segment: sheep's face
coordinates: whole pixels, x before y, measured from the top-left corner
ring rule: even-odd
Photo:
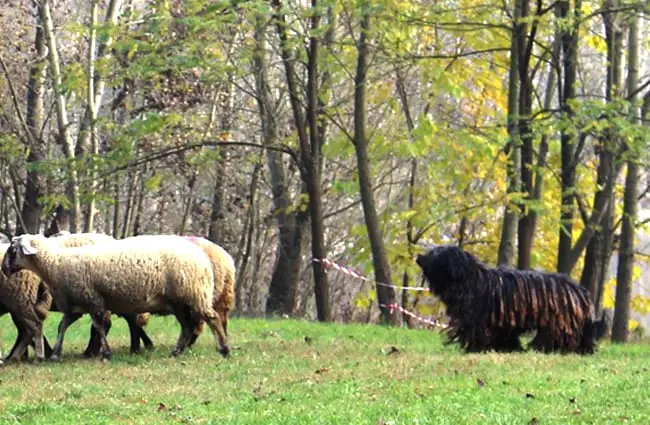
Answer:
[[[34,238],[28,237],[31,235],[23,235],[13,238],[11,243],[4,256],[2,263],[2,271],[7,277],[17,272],[22,269],[26,268],[30,257],[36,254],[37,250],[32,246],[31,242]]]

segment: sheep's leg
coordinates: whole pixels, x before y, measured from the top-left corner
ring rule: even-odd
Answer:
[[[88,344],[83,354],[85,358],[90,358],[98,356],[100,354],[101,346],[99,335],[93,325],[91,325],[90,330],[90,336]],[[107,336],[112,326],[110,315],[106,315],[104,319],[104,327],[105,335]]]
[[[106,338],[106,334],[104,329],[105,319],[105,311],[99,311],[91,314],[93,323],[93,327],[95,328],[99,335],[101,347],[102,360],[111,360],[112,354],[109,345]]]
[[[146,349],[153,349],[153,343],[146,333],[144,328],[148,322],[150,315],[149,313],[143,313],[135,315],[135,322],[137,326],[139,337],[141,338],[144,345]]]
[[[224,357],[228,357],[230,353],[230,349],[227,343],[225,332],[223,328],[221,320],[219,316],[215,311],[211,314],[205,316],[205,320],[210,328],[217,343],[219,347],[219,353]]]
[[[126,321],[129,328],[130,338],[130,352],[133,354],[138,354],[141,352],[140,345],[140,327],[137,323],[137,314],[121,314],[120,316]]]
[[[11,315],[12,320],[17,330],[17,336],[13,346],[10,350],[9,354],[7,355],[7,359],[16,359],[16,351],[19,345],[19,342],[25,337],[24,333],[25,333],[22,322],[16,315],[12,314]],[[28,354],[26,349],[19,358],[24,361],[28,360]]]
[[[187,307],[183,306],[184,307],[178,307],[174,309],[176,317],[181,327],[181,332],[178,338],[177,343],[175,348],[170,355],[174,356],[178,356],[183,354],[188,345],[194,326],[192,319]]]
[[[197,322],[196,326],[193,326],[192,331],[192,333],[188,342],[188,347],[191,347],[196,341],[201,334],[203,330],[205,321],[201,320]]]
[[[52,354],[52,348],[49,343],[45,335],[43,333],[43,337],[44,353],[46,358],[49,358]]]
[[[35,349],[35,353],[36,361],[41,361],[45,360],[44,337],[42,327],[37,324],[34,331]]]
[[[150,349],[149,350],[153,348],[153,343],[151,339],[149,338],[144,329],[144,328],[138,325],[139,338],[140,337],[141,338],[144,345],[146,349]]]
[[[63,344],[64,335],[68,327],[79,319],[83,315],[80,313],[65,313],[58,327],[57,340],[52,352],[52,354],[50,358],[54,361],[60,361]]]
[[[228,310],[222,310],[219,314],[222,320],[223,327],[224,333],[227,337],[228,333],[227,327],[228,323]]]
[[[18,362],[22,356],[26,351],[34,335],[33,331],[27,326],[23,323],[21,323],[21,329],[23,330],[20,336],[17,340],[15,345],[12,349],[12,352],[3,360],[6,362]]]

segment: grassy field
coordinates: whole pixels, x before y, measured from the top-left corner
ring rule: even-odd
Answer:
[[[384,328],[379,326],[322,324],[290,320],[233,319],[230,326],[232,358],[225,360],[216,353],[210,334],[203,334],[195,347],[181,358],[168,357],[179,331],[173,317],[153,318],[147,329],[157,348],[140,356],[128,354],[128,332],[123,320],[115,317],[110,339],[115,354],[110,364],[80,357],[87,340],[89,320],[83,319],[68,330],[62,363],[10,365],[0,369],[0,424],[329,424],[587,424],[650,423],[650,346],[638,343],[622,346],[604,344],[594,357],[546,355],[531,353],[500,355],[494,354],[474,355],[460,354],[454,346],[443,346],[437,332]],[[5,355],[16,335],[7,317],[1,319]],[[53,343],[59,316],[54,313],[47,323],[47,335]]]

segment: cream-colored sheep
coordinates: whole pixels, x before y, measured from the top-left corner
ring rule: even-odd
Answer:
[[[235,267],[234,261],[230,254],[222,247],[202,237],[190,236],[178,236],[188,240],[199,246],[210,259],[214,277],[214,291],[213,306],[221,320],[225,334],[227,335],[228,314],[232,310],[234,301]],[[131,347],[139,346],[138,332],[148,348],[152,344],[142,327],[147,323],[149,318],[149,314],[142,314],[138,316],[138,324],[131,330],[131,324],[127,318],[131,331]],[[91,327],[91,341],[87,350],[98,356],[100,347],[97,332]],[[188,346],[192,346],[205,327],[202,320],[189,341]],[[156,238],[162,236],[171,238],[175,235],[141,235],[136,237],[141,239],[145,237],[152,238],[152,243],[156,243]]]
[[[220,317],[223,324],[224,332],[227,334],[228,313],[233,309],[235,276],[236,271],[234,261],[231,255],[222,247],[202,237],[190,236],[183,237],[198,245],[211,260],[214,278],[214,285],[215,289],[213,305]],[[189,344],[191,346],[199,336],[203,329],[203,322],[195,331]]]
[[[95,328],[100,336],[103,358],[110,359],[111,352],[104,333],[103,320],[107,310],[123,314],[133,314],[149,312],[156,314],[174,314],[180,322],[182,330],[172,355],[179,355],[184,351],[195,327],[202,319],[208,323],[218,343],[221,354],[227,356],[230,350],[218,315],[213,308],[214,280],[210,261],[200,248],[191,242],[174,237],[157,236],[156,243],[151,243],[150,237],[135,237],[103,244],[76,248],[62,248],[40,235],[23,235],[13,240],[3,260],[2,269],[8,275],[22,269],[30,269],[47,282],[58,309],[64,312],[52,358],[60,358],[65,331],[69,325],[75,321],[85,312],[90,313]]]

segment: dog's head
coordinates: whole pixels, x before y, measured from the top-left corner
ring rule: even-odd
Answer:
[[[470,254],[458,247],[446,245],[448,246],[437,246],[432,248],[424,254],[419,254],[415,260],[422,270],[423,274],[429,282],[431,291],[435,294],[439,296],[456,284],[464,282],[472,278],[476,272],[477,268],[477,260]]]

